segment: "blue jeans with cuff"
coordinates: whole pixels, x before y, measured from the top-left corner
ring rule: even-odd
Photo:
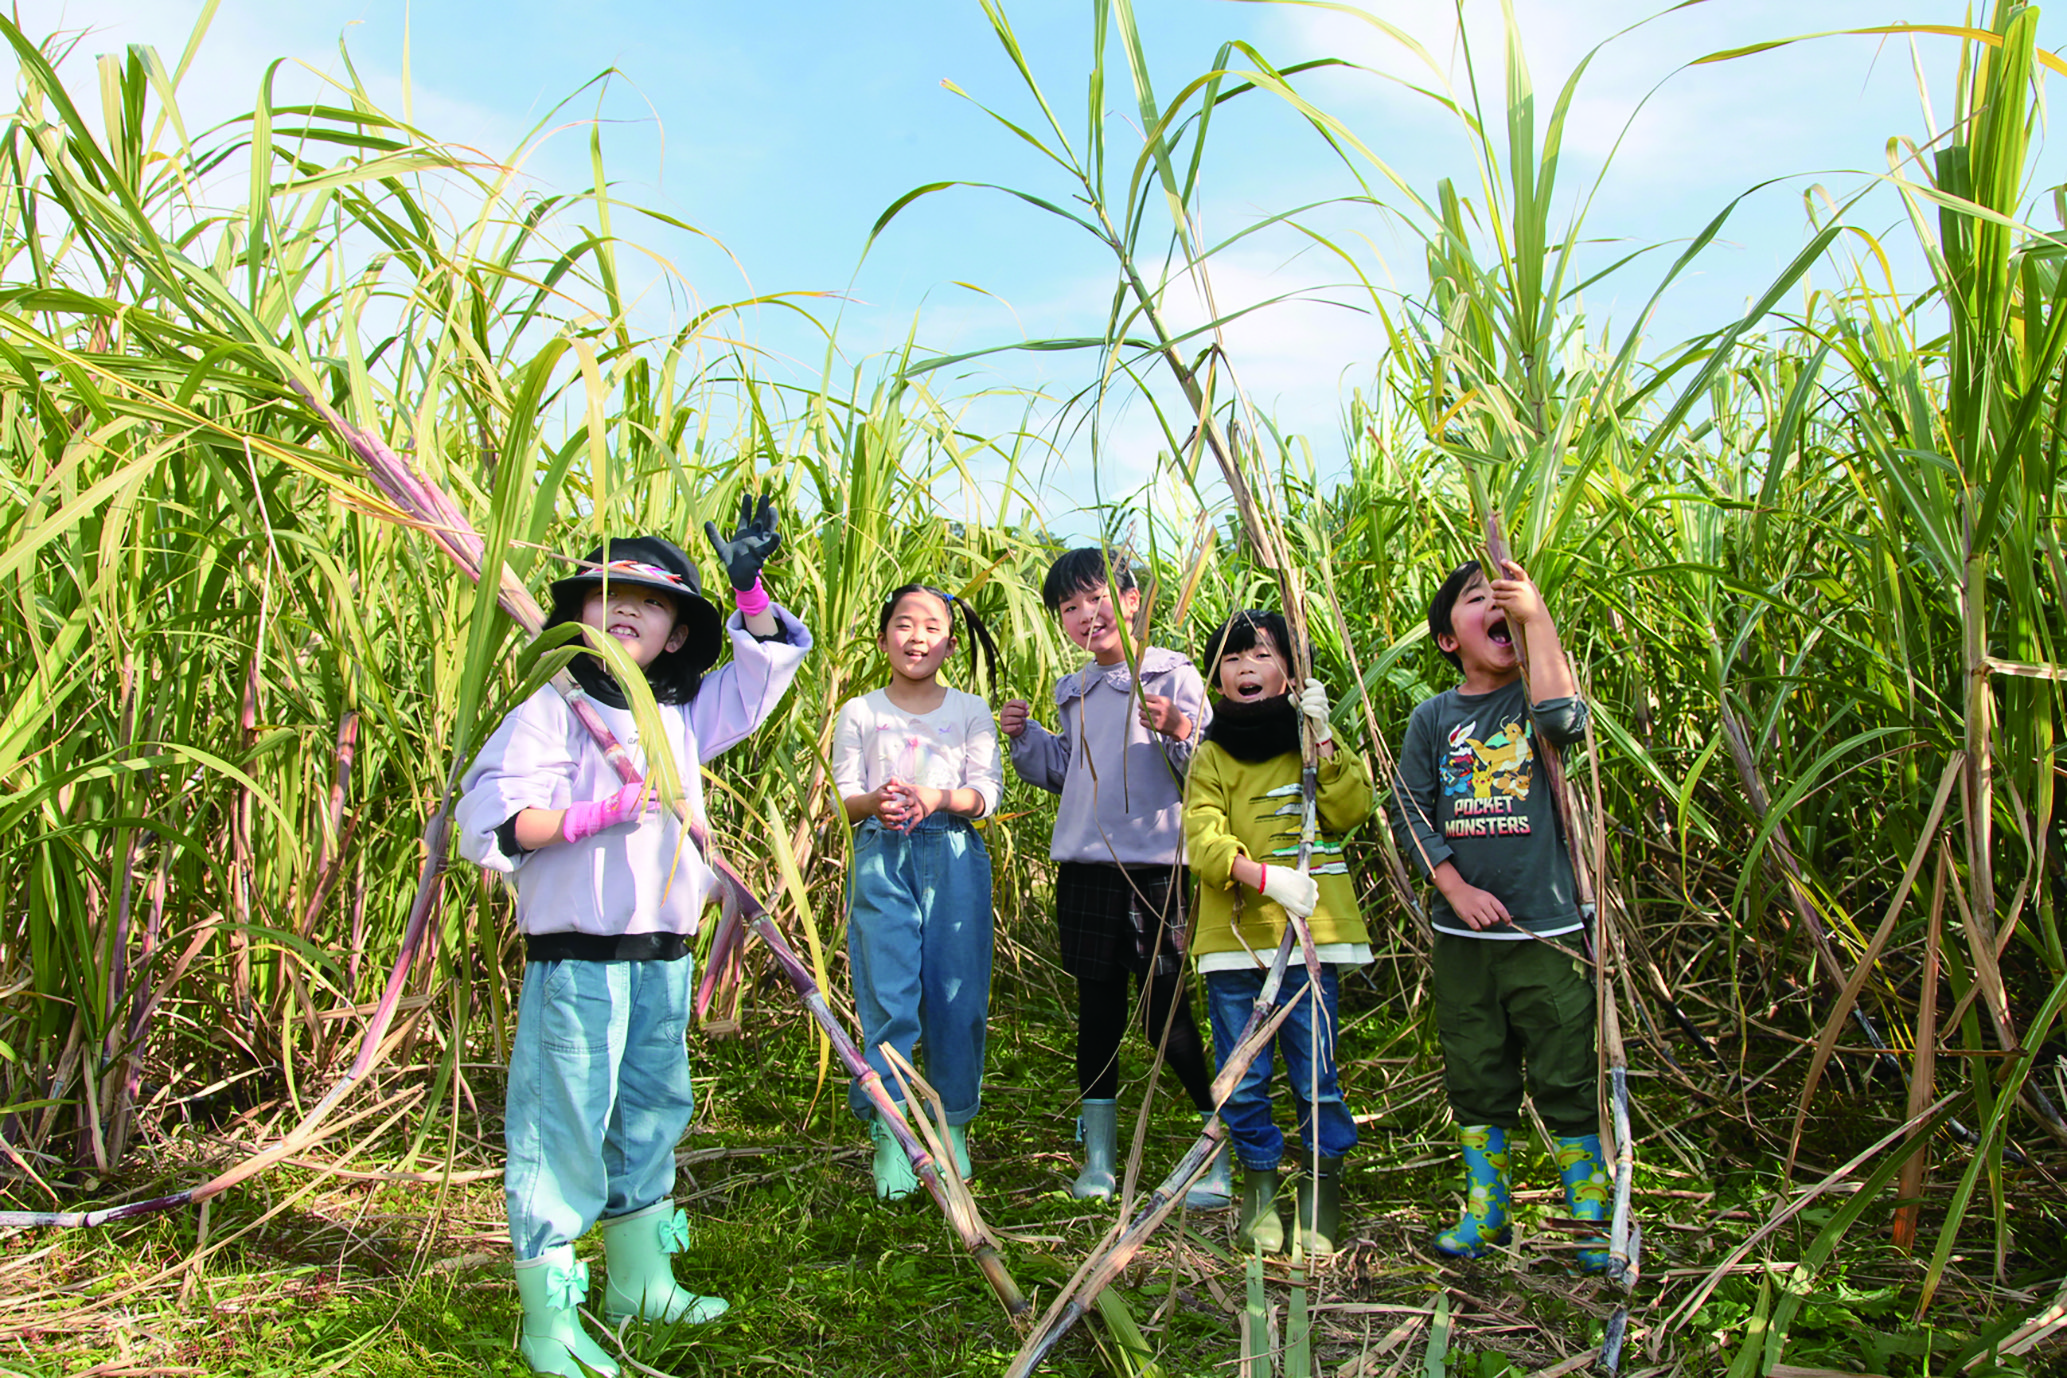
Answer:
[[[992,873],[986,845],[965,818],[936,812],[907,832],[895,831],[870,818],[856,828],[847,943],[856,1009],[862,1026],[862,1051],[894,1099],[902,1099],[879,1045],[886,1042],[908,1061],[919,1041],[925,1047],[923,1074],[940,1097],[949,1125],[967,1124],[979,1111],[993,951]],[[855,1085],[849,1089],[850,1107],[864,1120],[874,1117],[872,1104]]]
[[[518,1260],[532,1259],[582,1236],[597,1219],[640,1211],[669,1195],[675,1178],[675,1149],[694,1112],[685,1034],[692,1001],[694,958],[676,960],[531,962],[526,968],[512,1050],[505,1113],[505,1191],[510,1236]]]
[[[1219,1111],[1245,1169],[1276,1170],[1283,1156],[1285,1138],[1273,1121],[1270,1083],[1274,1068],[1274,1050],[1282,1053],[1297,1114],[1300,1140],[1313,1154],[1316,1117],[1318,1121],[1318,1157],[1339,1158],[1359,1142],[1355,1125],[1344,1104],[1338,1086],[1335,1053],[1339,983],[1335,966],[1323,963],[1320,995],[1323,1012],[1319,1052],[1318,1117],[1306,1098],[1313,1089],[1313,1000],[1305,997],[1279,1027],[1272,1040],[1263,1047]],[[1217,1064],[1223,1066],[1249,1019],[1267,972],[1256,970],[1208,972],[1205,976]],[[1281,1007],[1305,990],[1309,977],[1294,955],[1273,1007]]]

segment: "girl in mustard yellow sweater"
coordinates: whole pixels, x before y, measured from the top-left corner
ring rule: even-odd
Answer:
[[[1204,663],[1221,697],[1191,770],[1185,801],[1185,831],[1190,863],[1201,884],[1193,953],[1207,986],[1216,1057],[1224,1062],[1250,1015],[1290,913],[1307,920],[1323,968],[1320,990],[1306,998],[1307,972],[1295,959],[1277,996],[1278,1005],[1300,1000],[1273,1040],[1283,1057],[1311,1170],[1300,1182],[1298,1214],[1304,1248],[1311,1253],[1332,1253],[1339,1220],[1340,1158],[1358,1141],[1354,1122],[1341,1101],[1334,1054],[1339,966],[1369,962],[1369,941],[1342,858],[1341,835],[1363,822],[1372,811],[1372,785],[1367,763],[1332,740],[1325,688],[1315,679],[1293,694],[1286,623],[1277,612],[1239,612],[1213,634]],[[1284,1137],[1273,1121],[1270,1091],[1274,1048],[1266,1046],[1219,1110],[1245,1171],[1240,1239],[1269,1253],[1284,1243],[1274,1203]],[[1320,748],[1317,838],[1307,874],[1296,870],[1301,815],[1299,719],[1311,719]],[[1313,1026],[1316,998],[1320,1008],[1318,1038]]]

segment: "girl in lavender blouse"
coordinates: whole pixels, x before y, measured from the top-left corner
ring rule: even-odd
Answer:
[[[993,946],[991,867],[985,844],[969,822],[995,810],[1003,784],[995,728],[986,699],[942,685],[938,672],[957,647],[957,612],[972,631],[971,661],[981,652],[994,682],[998,652],[988,631],[968,604],[938,588],[910,583],[889,593],[879,612],[878,644],[890,668],[890,683],[843,705],[835,727],[831,772],[855,835],[848,931],[849,960],[864,1054],[894,1094],[898,1084],[881,1049],[886,1043],[906,1060],[923,1041],[926,1076],[941,1098],[957,1170],[966,1181],[971,1174],[966,1125],[979,1113]],[[918,1182],[902,1150],[857,1090],[849,1093],[854,1112],[868,1122],[875,1147],[872,1174],[877,1197],[897,1201],[917,1190]]]
[[[616,1376],[620,1365],[586,1334],[577,1315],[589,1282],[572,1244],[600,1219],[608,1273],[604,1312],[610,1321],[705,1322],[724,1312],[727,1303],[680,1287],[670,1259],[687,1244],[687,1218],[673,1203],[674,1150],[693,1113],[685,1034],[694,980],[689,945],[716,878],[648,787],[624,784],[558,692],[547,686],[505,717],[465,775],[456,821],[463,855],[514,882],[527,959],[506,1091],[505,1195],[523,1316],[519,1348],[535,1373]],[[732,584],[737,612],[726,622],[701,594],[696,567],[674,543],[652,536],[612,539],[552,587],[552,626],[577,622],[613,639],[649,681],[664,736],[644,742],[623,690],[596,655],[578,655],[569,667],[590,703],[643,772],[662,752],[672,755],[690,809],[702,812],[701,764],[747,736],[779,704],[811,643],[810,633],[761,588],[760,567],[779,545],[772,502],[748,500],[730,541],[705,527]],[[732,661],[708,674],[729,640]]]

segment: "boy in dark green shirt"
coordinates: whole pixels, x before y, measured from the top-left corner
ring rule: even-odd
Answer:
[[[1513,561],[1490,583],[1475,560],[1453,570],[1432,601],[1428,626],[1442,654],[1464,674],[1462,684],[1420,703],[1411,717],[1402,754],[1394,833],[1438,891],[1431,915],[1436,932],[1433,982],[1448,1094],[1463,1144],[1468,1199],[1458,1225],[1436,1236],[1439,1252],[1472,1259],[1510,1239],[1507,1136],[1518,1128],[1525,1075],[1538,1112],[1554,1136],[1570,1214],[1582,1220],[1606,1220],[1609,1182],[1598,1132],[1594,993],[1585,960],[1572,866],[1546,773],[1539,768],[1538,740],[1557,750],[1583,739],[1588,715],[1549,613],[1526,571]],[[1606,1251],[1592,1246],[1578,1255],[1583,1271],[1604,1270]],[[1522,684],[1519,651],[1526,646],[1534,700]]]

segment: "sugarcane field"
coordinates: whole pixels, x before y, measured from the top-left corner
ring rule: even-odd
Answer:
[[[557,6],[452,0],[22,0],[0,15],[16,91],[0,165],[0,1026],[0,1375],[1112,1375],[1116,1378],[2030,1378],[2067,1374],[2067,163],[2050,129],[2067,28],[2025,0],[1889,8],[1850,0],[1112,0]]]

